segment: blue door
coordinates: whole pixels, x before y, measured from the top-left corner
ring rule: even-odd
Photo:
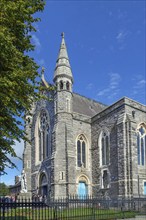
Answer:
[[[86,186],[85,182],[79,182],[78,187],[78,195],[79,197],[83,197],[87,195],[88,191],[87,193],[88,189],[87,191],[87,184]]]
[[[144,182],[144,195],[146,195],[146,182]]]

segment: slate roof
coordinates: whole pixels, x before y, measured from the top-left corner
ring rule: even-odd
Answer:
[[[87,98],[76,93],[73,93],[73,112],[74,112],[85,115],[91,117],[95,116],[96,114],[100,112],[108,106],[106,105],[105,105],[94,100]]]

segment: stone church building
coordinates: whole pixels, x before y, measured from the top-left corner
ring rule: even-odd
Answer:
[[[139,103],[126,97],[122,98],[110,106],[106,105],[73,92],[73,86],[74,82],[64,37],[62,33],[62,40],[55,68],[53,80],[56,90],[48,92],[44,90],[44,94],[51,100],[43,99],[32,105],[32,116],[26,116],[26,131],[32,144],[25,143],[23,158],[23,165],[27,180],[27,191],[33,194],[40,194],[55,198],[61,197],[65,197],[69,195],[87,195],[97,196],[106,195],[110,197],[143,197],[146,193],[146,106]],[[48,84],[42,74],[42,85],[47,88]]]

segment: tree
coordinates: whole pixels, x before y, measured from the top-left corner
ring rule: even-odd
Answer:
[[[25,111],[29,112],[31,107],[32,102],[38,100],[39,96],[38,89],[40,88],[40,84],[37,79],[39,75],[38,70],[38,66],[35,62],[33,58],[28,55],[30,51],[34,50],[34,46],[31,41],[31,33],[36,30],[34,24],[40,20],[36,15],[37,12],[42,12],[44,8],[44,1],[40,0],[1,0],[0,7],[0,21],[1,25],[0,38],[0,52],[1,50],[0,59],[0,173],[3,174],[5,173],[5,167],[13,168],[17,166],[9,159],[9,154],[12,158],[17,156],[15,152],[13,147],[16,140],[19,141],[22,139],[26,141],[26,136],[25,132],[23,128],[23,123],[21,119],[23,116]]]
[[[9,195],[9,187],[4,183],[0,183],[0,196],[4,196]]]

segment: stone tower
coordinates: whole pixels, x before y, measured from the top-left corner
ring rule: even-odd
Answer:
[[[32,150],[31,143],[26,141],[25,141],[24,145],[23,160],[23,169],[26,175],[27,183],[27,192],[31,192],[32,187],[31,184],[31,172],[32,160],[31,153],[32,155]],[[28,140],[31,141],[32,139],[32,116],[26,114],[25,121],[25,131],[27,135]],[[33,116],[35,106],[32,104],[31,112],[30,112]]]
[[[56,64],[54,76],[54,82],[57,88],[54,97],[54,110],[55,114],[54,123],[54,136],[53,140],[54,152],[54,193],[54,197],[62,196],[66,196],[71,193],[72,189],[71,182],[73,184],[75,180],[74,175],[74,171],[75,163],[74,158],[73,141],[72,126],[73,128],[72,109],[72,96],[73,96],[72,92],[73,78],[70,64],[64,37],[64,33],[62,33],[62,40],[57,61]],[[69,176],[69,172],[73,174]]]

